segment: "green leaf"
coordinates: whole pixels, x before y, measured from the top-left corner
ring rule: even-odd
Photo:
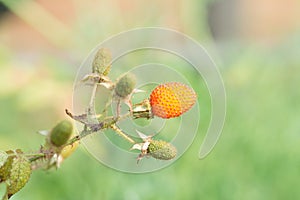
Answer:
[[[0,150],[0,168],[4,165],[8,157],[7,153],[3,151]]]
[[[5,182],[1,182],[3,183],[0,183],[0,196],[1,200],[7,200],[8,199],[7,192],[7,186]]]

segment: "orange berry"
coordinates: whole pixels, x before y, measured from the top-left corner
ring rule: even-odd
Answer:
[[[187,111],[193,106],[196,101],[196,94],[193,89],[182,83],[176,82],[169,82],[171,83],[162,84],[158,86],[151,92],[150,97],[150,103],[153,116],[154,115],[163,118],[172,118],[177,117],[181,115]]]

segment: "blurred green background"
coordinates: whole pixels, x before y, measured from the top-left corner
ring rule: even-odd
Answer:
[[[100,164],[81,148],[65,161],[59,170],[47,172],[41,170],[34,172],[28,184],[11,199],[17,200],[54,199],[71,200],[78,199],[128,199],[132,200],[145,199],[238,199],[300,199],[299,181],[300,173],[300,92],[299,88],[300,60],[300,2],[296,0],[211,0],[140,1],[118,0],[108,1],[52,0],[21,0],[17,1],[5,0],[1,2],[0,29],[0,150],[21,148],[29,152],[37,150],[44,138],[34,132],[38,130],[51,128],[54,124],[65,117],[64,108],[71,108],[73,79],[80,64],[92,49],[100,42],[112,35],[135,27],[154,26],[172,28],[191,36],[208,49],[216,61],[224,80],[227,96],[227,117],[221,138],[211,154],[203,160],[198,160],[198,151],[210,118],[209,109],[204,106],[209,103],[209,97],[199,95],[203,121],[199,128],[199,133],[192,145],[182,157],[169,167],[154,173],[136,175],[118,172]]]

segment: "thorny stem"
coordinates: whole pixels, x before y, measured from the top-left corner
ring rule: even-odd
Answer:
[[[108,128],[111,128],[117,132],[121,137],[134,144],[135,142],[134,140],[130,138],[127,134],[123,133],[115,124],[116,124],[116,122],[123,120],[130,116],[131,114],[129,111],[128,113],[121,116],[114,120],[104,123],[94,124],[94,126],[98,126],[97,127],[97,131],[91,129],[87,129],[87,124],[85,124],[84,130],[81,131],[80,134],[74,137],[67,142],[64,146],[66,146],[71,145],[85,137],[100,130]],[[76,120],[74,116],[68,111],[66,109],[66,113],[72,118]],[[92,127],[93,127],[93,125],[88,125]]]

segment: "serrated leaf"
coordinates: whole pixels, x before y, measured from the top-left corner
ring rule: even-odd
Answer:
[[[8,157],[7,153],[3,151],[0,150],[0,168],[4,165]]]

